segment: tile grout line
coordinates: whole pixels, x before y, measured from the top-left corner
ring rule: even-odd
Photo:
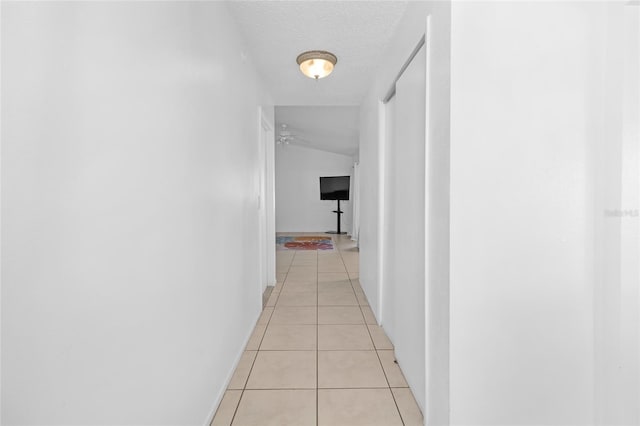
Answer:
[[[348,271],[340,250],[340,257],[346,270],[347,270],[347,275],[358,304],[359,309],[364,321],[365,327],[370,338],[377,358],[379,362],[380,367],[387,383],[387,388],[393,399],[397,412],[403,425],[404,426],[405,423],[399,408],[394,394],[392,390],[385,370],[379,355],[378,350],[370,330],[369,325],[363,311],[362,306],[355,293],[355,290],[351,276]],[[395,358],[395,350],[394,352],[394,360]]]
[[[277,293],[276,300],[275,299],[274,304],[272,307],[275,312],[275,308],[279,300],[279,298],[284,288],[284,286],[291,268],[296,253],[294,251],[294,255],[292,257],[291,261],[288,266],[287,269],[286,273],[284,274],[284,278],[280,289]],[[275,286],[272,292],[275,291]],[[276,287],[277,285],[278,284],[276,280]],[[261,344],[262,343],[262,339],[260,343]],[[265,328],[265,332],[266,334],[266,330]]]
[[[258,357],[260,350],[261,345],[274,312],[275,312],[275,303],[277,303],[277,299],[272,308],[271,316],[270,315],[266,325],[265,326],[265,331],[259,343],[256,351],[256,355],[253,360],[247,376],[244,382],[240,397],[236,406],[230,425],[232,425],[234,421],[238,411],[241,402],[245,392],[250,377]],[[266,307],[263,308],[263,314],[265,309]],[[285,282],[286,280],[286,273],[285,275]],[[287,275],[289,270],[287,269]],[[246,347],[244,351],[246,353]],[[284,286],[284,280],[283,283]],[[278,296],[279,299],[279,293]]]
[[[316,394],[316,426],[319,426],[319,390],[372,389],[389,389],[402,425],[406,425],[389,381],[388,375],[384,367],[377,347],[375,343],[366,317],[364,313],[364,307],[371,309],[367,299],[362,305],[355,290],[354,281],[359,280],[352,277],[346,267],[346,263],[342,251],[342,246],[338,243],[342,236],[331,237],[335,244],[335,250],[346,273],[349,284],[357,303],[353,305],[319,305],[320,286],[319,277],[321,273],[319,268],[320,258],[320,251],[315,249],[316,283],[316,305],[297,305],[279,306],[283,308],[307,308],[315,307],[316,311],[316,384],[315,388]],[[319,388],[319,352],[343,352],[347,351],[370,352],[371,350],[375,351],[381,369],[385,378],[386,386],[378,387],[365,386],[361,387],[335,387]],[[348,349],[330,349],[323,351],[319,350],[319,325],[341,326],[356,325],[364,325],[373,345],[373,349],[352,350]],[[248,389],[247,386],[260,352],[269,352],[269,350],[262,350],[261,346],[265,338],[267,329],[272,325],[297,326],[308,324],[285,323],[281,324],[271,323],[279,301],[280,293],[275,300],[265,326],[265,331],[259,342],[257,351],[246,378],[237,404],[231,420],[232,425],[237,415],[246,390],[274,391],[285,390],[313,390],[307,387],[295,388],[278,387],[272,388]],[[319,317],[320,307],[329,307],[352,308],[357,307],[361,317],[362,323],[352,323],[320,324]],[[300,254],[300,250],[295,250],[285,274],[280,291],[282,294],[291,269],[294,265],[296,256]],[[395,351],[393,347],[392,351],[395,360]],[[295,352],[296,350],[284,350],[288,352]],[[274,348],[273,351],[282,351]]]
[[[313,390],[317,388],[312,387],[276,387],[272,388],[268,387],[263,388],[247,389],[248,390],[255,390],[259,391],[270,390]],[[348,387],[324,387],[319,389],[324,390],[339,390],[362,389],[370,389],[374,390],[379,389],[387,389],[384,387],[370,387],[372,386],[364,387],[358,387],[350,386]],[[396,389],[409,389],[407,388],[393,388]]]
[[[232,425],[234,421],[236,416],[247,386],[250,377],[258,357],[262,343],[274,312],[283,287],[294,259],[295,257],[295,252],[292,259],[287,268],[287,271],[283,280],[282,287],[279,291],[273,306],[271,314],[265,326],[265,331],[262,336],[259,343],[256,351],[256,355],[253,360],[246,379],[241,390],[241,394],[233,414],[230,425]],[[264,311],[268,306],[263,307],[261,315]],[[253,332],[258,325],[258,324],[255,325]],[[243,353],[247,351],[246,346]],[[226,389],[225,392],[226,393],[229,389]],[[277,286],[277,280],[276,283]],[[215,414],[214,417],[215,420]]]

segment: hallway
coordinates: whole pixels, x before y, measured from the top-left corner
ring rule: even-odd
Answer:
[[[249,341],[211,426],[234,425],[295,425],[366,426],[423,425],[422,416],[399,367],[394,361],[393,346],[374,317],[358,280],[358,252],[347,236],[333,236],[334,250],[277,250],[278,282],[269,299]]]
[[[53,1],[42,2],[0,1],[1,76],[0,135],[0,424],[18,426],[63,425],[163,426],[242,425],[445,425],[640,425],[640,3],[636,1],[393,1]],[[273,250],[275,234],[335,229],[334,201],[324,197],[318,179],[348,176],[351,182],[340,225],[358,239],[358,251],[346,237],[333,237],[332,250]],[[303,74],[313,51],[322,73]]]

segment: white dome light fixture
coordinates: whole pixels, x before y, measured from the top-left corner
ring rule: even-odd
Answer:
[[[301,53],[296,60],[300,67],[301,72],[309,78],[319,79],[327,76],[332,72],[334,67],[337,62],[337,57],[333,54],[326,51],[315,50]]]

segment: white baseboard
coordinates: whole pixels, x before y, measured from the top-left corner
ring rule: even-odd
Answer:
[[[213,407],[207,417],[205,421],[204,426],[210,426],[227,389],[229,384],[238,365],[246,347],[250,339],[261,314],[262,314],[262,309],[256,319],[253,326],[245,338],[240,351],[239,351],[233,364],[224,383],[224,387],[220,391],[216,397],[214,401]]]

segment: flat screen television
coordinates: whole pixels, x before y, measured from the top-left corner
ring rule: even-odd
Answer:
[[[330,177],[320,177],[320,200],[349,200],[350,176],[334,176]]]

